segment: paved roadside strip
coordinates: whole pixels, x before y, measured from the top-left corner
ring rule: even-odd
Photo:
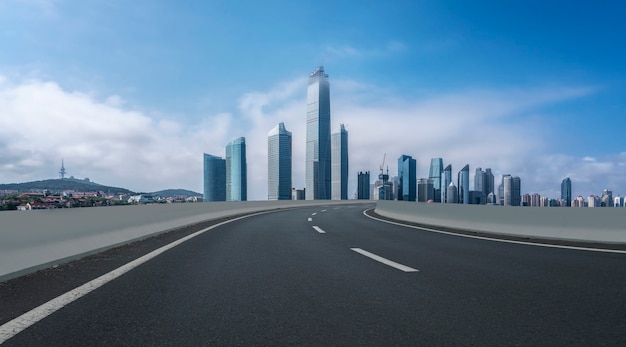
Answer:
[[[381,216],[376,214],[373,209],[363,210],[363,214],[369,218],[382,222],[435,233],[499,242],[533,246],[597,252],[626,254],[626,244],[611,244],[593,243],[546,239],[534,239],[481,232],[469,231],[458,229],[421,225],[415,223],[398,220]]]

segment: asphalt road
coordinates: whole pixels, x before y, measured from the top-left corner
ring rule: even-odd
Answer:
[[[595,252],[514,244],[433,233],[380,222],[363,216],[364,204],[305,208],[264,214],[234,221],[206,232],[167,251],[60,309],[6,341],[6,345],[78,346],[111,345],[355,345],[463,345],[535,345],[555,346],[626,345],[626,254]],[[51,278],[33,276],[28,279],[30,289],[18,294],[22,302],[36,301]],[[79,271],[80,264],[66,271],[61,282],[73,281],[72,272],[101,274],[92,261],[88,271]],[[139,244],[106,258],[123,259],[143,246]],[[392,261],[389,265],[365,256],[367,252]]]

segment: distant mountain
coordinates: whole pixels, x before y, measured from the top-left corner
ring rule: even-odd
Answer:
[[[52,192],[71,190],[82,192],[98,191],[103,192],[106,194],[134,194],[134,192],[124,188],[114,187],[102,185],[92,182],[86,179],[84,180],[70,178],[64,179],[52,179],[22,183],[4,184],[0,184],[0,190],[16,190],[20,192],[25,192],[43,190],[49,190]]]
[[[163,190],[151,193],[151,195],[155,196],[168,197],[182,197],[201,196],[204,194],[200,193],[199,193],[188,190],[182,189],[165,189],[167,190]]]

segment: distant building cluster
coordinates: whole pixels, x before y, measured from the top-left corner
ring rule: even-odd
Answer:
[[[502,175],[499,185],[495,187],[493,171],[489,168],[484,170],[477,168],[474,175],[473,189],[470,188],[470,170],[469,165],[465,165],[457,174],[456,181],[452,179],[452,167],[448,164],[444,169],[442,158],[432,158],[428,178],[415,178],[416,162],[409,155],[401,155],[398,159],[398,174],[389,181],[389,175],[384,175],[381,167],[381,174],[376,182],[370,185],[371,196],[375,200],[397,200],[439,203],[515,206],[550,207],[626,207],[625,199],[619,196],[613,197],[612,191],[605,189],[601,196],[592,195],[586,198],[580,196],[572,198],[572,182],[570,178],[563,179],[561,185],[561,199],[543,197],[538,194],[521,194],[521,181],[520,177],[507,174]],[[359,173],[359,192],[366,184],[360,180],[363,173]]]

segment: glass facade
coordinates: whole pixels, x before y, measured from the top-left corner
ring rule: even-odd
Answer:
[[[226,201],[226,161],[222,158],[204,153],[204,188],[203,197],[204,201]]]
[[[246,153],[245,137],[241,137],[232,141],[226,145],[226,201],[247,201],[247,176]]]
[[[332,161],[331,180],[331,191],[333,200],[348,200],[348,133],[345,129],[344,124],[340,124],[340,128],[339,132],[333,133],[331,136],[331,157]]]
[[[561,200],[564,205],[568,207],[570,207],[571,206],[572,196],[571,179],[569,177],[564,179],[563,180],[561,184]]]
[[[443,171],[442,175],[441,186],[441,203],[445,203],[449,202],[448,187],[452,181],[452,170],[451,165],[448,165]]]
[[[469,165],[466,165],[458,174],[458,195],[457,202],[460,204],[470,204],[469,175]]]
[[[290,200],[292,197],[292,133],[286,130],[284,123],[281,122],[268,133],[268,200]]]
[[[443,162],[442,158],[432,158],[431,160],[430,167],[429,178],[432,182],[433,186],[433,198],[434,202],[441,202],[441,179],[443,168]]]
[[[364,172],[359,172],[358,174],[358,178],[357,183],[358,181],[357,194],[357,199],[361,199],[368,200],[370,199],[370,173],[371,172],[368,171]]]
[[[321,66],[310,74],[307,92],[307,115],[306,138],[305,194],[307,200],[327,199],[331,199],[331,161],[330,118],[330,99],[328,75],[324,73],[324,68]]]
[[[416,201],[416,160],[407,155],[403,155],[398,158],[398,181],[399,179],[398,189],[397,200]]]

